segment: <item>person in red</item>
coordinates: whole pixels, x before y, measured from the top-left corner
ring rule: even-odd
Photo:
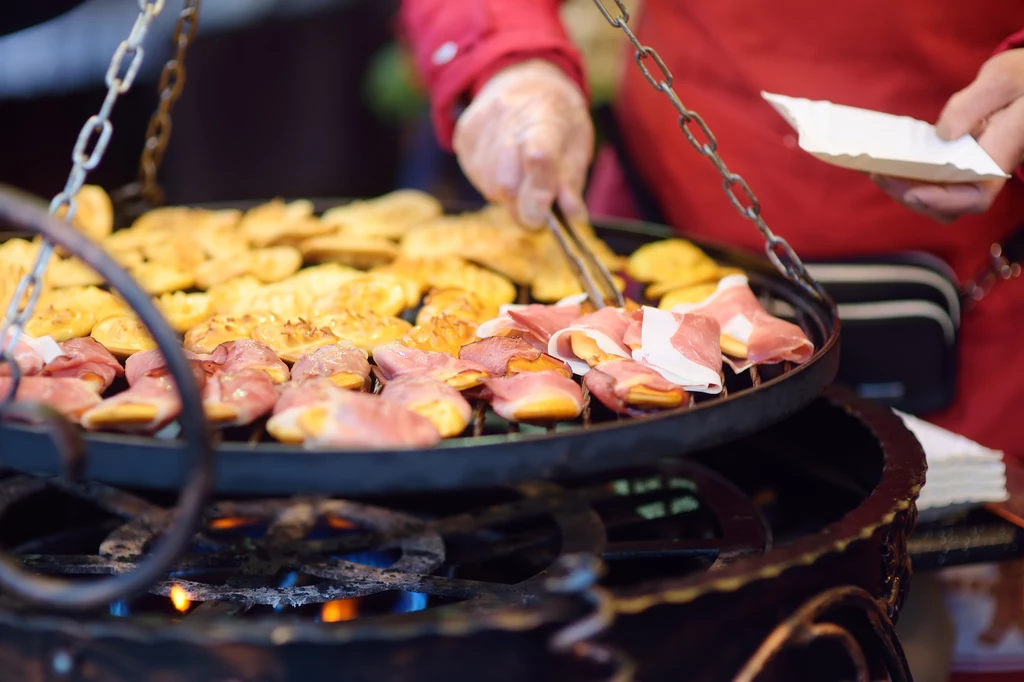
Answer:
[[[827,165],[798,149],[790,126],[759,96],[762,90],[936,121],[938,135],[950,140],[970,133],[1003,169],[1012,174],[1024,161],[1024,4],[1021,0],[860,0],[854,2],[719,0],[648,0],[630,23],[642,42],[655,48],[670,69],[683,102],[702,115],[716,135],[725,163],[745,178],[760,199],[766,221],[805,258],[823,259],[920,250],[944,259],[965,283],[987,266],[990,249],[1024,225],[1024,176],[975,185],[933,186],[865,175]],[[454,150],[466,175],[488,200],[506,203],[525,226],[538,226],[555,199],[572,216],[586,215],[583,192],[593,152],[594,137],[581,58],[560,24],[558,0],[403,0],[400,21],[430,95],[434,123],[442,145]],[[616,116],[631,163],[668,222],[694,236],[760,250],[762,236],[724,199],[719,174],[686,142],[670,104],[634,68],[628,68],[616,104]],[[958,394],[954,405],[929,419],[983,444],[1024,458],[1024,349],[1024,279],[1000,282],[963,320]],[[590,178],[589,209],[594,214],[629,216],[635,209],[614,153],[599,152]]]

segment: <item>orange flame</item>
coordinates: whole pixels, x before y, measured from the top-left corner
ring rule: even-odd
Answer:
[[[187,611],[191,603],[185,590],[180,585],[172,585],[170,592],[170,598],[173,605],[179,612],[183,612]]]
[[[211,530],[228,530],[254,524],[256,519],[238,516],[236,517],[224,517],[211,520],[209,526]]]
[[[356,524],[346,519],[336,516],[327,515],[326,520],[328,526],[334,529],[340,529],[345,530],[357,528]]]
[[[322,622],[329,623],[346,621],[355,619],[358,614],[357,599],[345,599],[340,600],[325,602],[322,609],[321,616]]]

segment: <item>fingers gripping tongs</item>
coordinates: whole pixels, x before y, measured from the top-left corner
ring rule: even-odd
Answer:
[[[548,225],[564,254],[576,278],[586,293],[591,304],[598,309],[610,305],[621,308],[625,305],[624,297],[616,286],[611,274],[604,264],[600,261],[568,220],[556,201],[547,217]]]

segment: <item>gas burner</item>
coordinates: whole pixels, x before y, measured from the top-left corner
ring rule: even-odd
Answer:
[[[552,566],[572,554],[604,558],[608,585],[720,567],[740,556],[764,552],[771,544],[771,531],[756,505],[742,492],[709,469],[693,463],[675,462],[653,469],[583,482],[573,487],[536,482],[491,492],[390,499],[388,505],[324,498],[222,500],[211,505],[189,551],[148,594],[110,606],[113,618],[158,613],[180,619],[212,616],[279,616],[331,621],[409,612],[451,603],[520,604],[533,602],[548,592],[544,584]],[[170,510],[151,498],[98,484],[74,484],[16,476],[0,481],[0,516],[9,522],[0,527],[24,536],[28,529],[9,530],[11,517],[39,519],[35,536],[9,545],[27,567],[46,574],[69,576],[110,575],[133,570],[150,545],[171,524]],[[41,510],[28,517],[25,508]]]
[[[57,679],[123,682],[327,682],[343,670],[347,679],[428,682],[456,679],[595,682],[599,680],[668,682],[684,671],[689,680],[804,679],[809,669],[821,680],[856,678],[848,661],[827,644],[807,646],[809,639],[850,634],[875,671],[879,649],[896,681],[905,667],[890,625],[905,596],[909,569],[907,535],[914,522],[913,498],[923,479],[924,458],[919,446],[891,412],[838,393],[758,435],[700,453],[700,463],[683,459],[581,479],[456,492],[340,499],[317,497],[219,499],[207,507],[183,557],[145,593],[88,612],[54,613],[0,594],[0,654],[13,679],[35,682]],[[37,572],[68,577],[76,589],[84,581],[131,570],[173,526],[173,494],[11,476],[0,479],[0,545]]]

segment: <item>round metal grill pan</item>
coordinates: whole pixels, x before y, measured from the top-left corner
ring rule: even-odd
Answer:
[[[746,270],[753,288],[761,296],[790,306],[817,349],[810,362],[775,375],[766,374],[755,386],[748,375],[727,376],[728,395],[648,417],[613,419],[560,426],[557,431],[531,430],[453,439],[427,450],[313,452],[267,440],[222,442],[217,445],[217,490],[222,493],[241,494],[333,493],[349,495],[487,487],[553,477],[565,477],[623,468],[706,449],[752,434],[798,411],[822,394],[833,380],[837,369],[839,325],[832,308],[807,296],[784,279],[767,262],[742,252],[700,243],[717,261]],[[179,489],[187,472],[182,442],[111,434],[86,434],[88,448],[83,478],[119,486]],[[58,475],[63,465],[43,428],[18,424],[0,423],[0,464],[31,474]],[[596,231],[616,251],[627,255],[645,243],[673,236],[667,227],[631,221],[595,220]]]

